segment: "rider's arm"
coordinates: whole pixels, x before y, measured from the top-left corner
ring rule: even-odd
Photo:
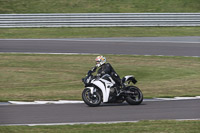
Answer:
[[[92,68],[91,71],[92,73],[96,71],[97,67],[96,66]]]
[[[88,71],[87,75],[89,75],[95,72],[97,68],[96,66],[94,67],[90,70]]]

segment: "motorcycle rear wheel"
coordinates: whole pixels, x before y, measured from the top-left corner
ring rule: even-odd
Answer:
[[[82,94],[82,98],[85,103],[86,104],[91,107],[95,107],[100,105],[102,100],[102,98],[99,91],[97,91],[92,94],[91,93],[90,89],[87,88],[83,90]]]
[[[140,89],[135,86],[130,86],[126,89],[132,93],[128,94],[128,96],[126,98],[126,102],[131,105],[138,105],[142,103],[143,99],[143,95]]]

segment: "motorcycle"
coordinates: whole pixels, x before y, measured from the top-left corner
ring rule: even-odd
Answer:
[[[134,76],[130,75],[123,77],[121,82],[123,87],[119,90],[115,83],[115,82],[111,77],[110,75],[106,74],[101,77],[97,76],[93,76],[91,71],[88,71],[88,72],[85,78],[82,79],[82,81],[85,85],[85,88],[82,93],[82,98],[85,104],[86,104],[91,107],[95,107],[100,105],[102,102],[105,103],[123,103],[125,100],[128,104],[133,105],[138,105],[142,103],[143,99],[143,95],[140,89],[137,87],[133,85],[130,85],[131,81],[135,85],[137,81]]]

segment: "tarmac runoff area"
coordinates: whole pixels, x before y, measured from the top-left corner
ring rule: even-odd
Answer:
[[[60,100],[56,101],[35,101],[31,102],[21,101],[12,101],[4,102],[0,102],[0,105],[25,105],[40,104],[77,104],[84,103],[83,101],[71,100]],[[166,98],[157,98],[149,99],[145,99],[142,101],[148,101],[150,102],[153,101],[151,102],[156,101],[166,101],[181,100],[189,100],[200,99],[200,96],[196,96],[194,97],[182,97]]]

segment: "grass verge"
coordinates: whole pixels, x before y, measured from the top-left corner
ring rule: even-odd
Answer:
[[[120,0],[99,0],[97,1],[91,0],[40,0],[32,1],[22,0],[1,0],[0,3],[0,13],[111,13],[123,13],[134,12],[138,13],[149,12],[166,12],[164,13],[173,12],[200,12],[199,10],[200,8],[200,4],[198,0],[189,0],[191,1],[185,0],[141,0],[124,0],[126,1]]]
[[[148,37],[177,36],[200,36],[200,27],[109,27],[105,28],[101,27],[103,28],[0,28],[0,38],[51,38],[85,38],[104,37]]]
[[[57,55],[43,54],[45,55],[37,54],[0,54],[0,101],[17,100],[23,100],[27,101],[38,100],[49,100],[72,99],[81,99],[81,93],[84,88],[81,80],[92,66],[94,66],[94,61],[95,55]],[[148,56],[119,55],[106,55],[108,62],[110,62],[121,77],[127,75],[133,74],[139,82],[137,85],[143,91],[145,98],[158,97],[190,96],[200,95],[200,58],[190,57],[170,57]]]
[[[11,133],[9,132],[16,133],[34,133],[32,132],[42,133],[46,132],[51,133],[59,132],[60,133],[64,133],[68,132],[71,133],[90,133],[95,131],[95,133],[100,133],[105,132],[114,133],[118,132],[123,133],[133,133],[137,132],[144,133],[190,133],[198,133],[200,130],[200,121],[176,121],[168,120],[170,121],[163,120],[161,121],[142,121],[134,123],[129,123],[109,124],[100,124],[80,125],[75,125],[55,126],[36,126],[32,127],[24,126],[0,126],[0,132],[3,133]]]

